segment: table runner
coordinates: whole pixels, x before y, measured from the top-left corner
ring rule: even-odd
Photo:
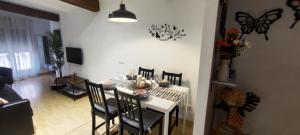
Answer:
[[[178,90],[174,89],[170,87],[167,88],[159,87],[157,83],[153,83],[151,89],[149,91],[151,96],[155,96],[164,99],[176,102],[181,100],[184,96],[185,92]],[[120,87],[125,88],[132,90],[130,87],[131,84],[135,82],[128,80],[110,79],[116,87]]]

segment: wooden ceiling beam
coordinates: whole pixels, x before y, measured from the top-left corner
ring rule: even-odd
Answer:
[[[54,21],[59,21],[59,15],[57,14],[44,11],[31,8],[23,6],[10,3],[2,1],[0,1],[0,10],[11,12],[28,16],[44,19]]]
[[[68,3],[72,5],[86,9],[93,12],[99,12],[100,8],[100,5],[99,0],[59,0],[67,3]]]

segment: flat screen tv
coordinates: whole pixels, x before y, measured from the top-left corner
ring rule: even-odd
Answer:
[[[82,50],[79,48],[66,47],[66,51],[67,61],[68,62],[76,64],[78,64],[82,65],[83,63],[83,61]]]

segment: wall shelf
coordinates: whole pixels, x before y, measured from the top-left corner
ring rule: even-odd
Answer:
[[[218,80],[215,80],[211,81],[211,83],[217,85],[221,85],[231,87],[235,87],[238,85],[234,82],[230,82],[232,81],[227,82],[217,81]]]

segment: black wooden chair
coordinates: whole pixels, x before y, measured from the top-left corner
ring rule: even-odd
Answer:
[[[182,78],[182,73],[176,74],[177,73],[172,73],[164,71],[163,71],[162,75],[162,79],[166,79],[164,78],[167,77],[167,80],[171,83],[169,84],[181,86]]]
[[[106,124],[106,135],[109,135],[110,126],[110,122],[112,119],[112,124],[116,124],[114,122],[114,118],[118,116],[118,109],[117,104],[115,99],[113,98],[106,99],[105,96],[104,90],[102,84],[98,84],[90,82],[87,80],[85,80],[86,87],[92,110],[91,109],[92,119],[92,135],[95,135],[95,131],[100,127]],[[98,116],[106,120],[102,123],[100,125],[96,126],[96,116]],[[122,106],[121,109],[122,111]]]
[[[163,119],[163,114],[159,112],[153,111],[155,110],[146,109],[142,109],[141,107],[140,100],[138,95],[132,95],[114,90],[115,98],[117,100],[117,104],[118,108],[120,125],[119,134],[123,135],[124,129],[125,129],[131,134],[145,135],[150,133],[150,130],[156,126],[159,125],[159,135],[162,135]],[[123,106],[126,111],[124,114],[121,110],[121,106]]]
[[[167,80],[171,83],[169,84],[181,86],[182,77],[182,73],[176,74],[177,73],[172,73],[163,71],[162,75],[162,79],[165,79],[166,76]],[[178,121],[179,107],[177,104],[173,110],[171,110],[169,117],[169,125],[168,134],[170,135],[172,131],[175,126],[178,126]],[[174,123],[172,125],[172,117],[175,110],[176,112],[176,118]]]
[[[147,79],[150,79],[150,77],[153,78],[154,76],[154,69],[148,69],[140,67],[139,68],[138,74],[141,75]]]

